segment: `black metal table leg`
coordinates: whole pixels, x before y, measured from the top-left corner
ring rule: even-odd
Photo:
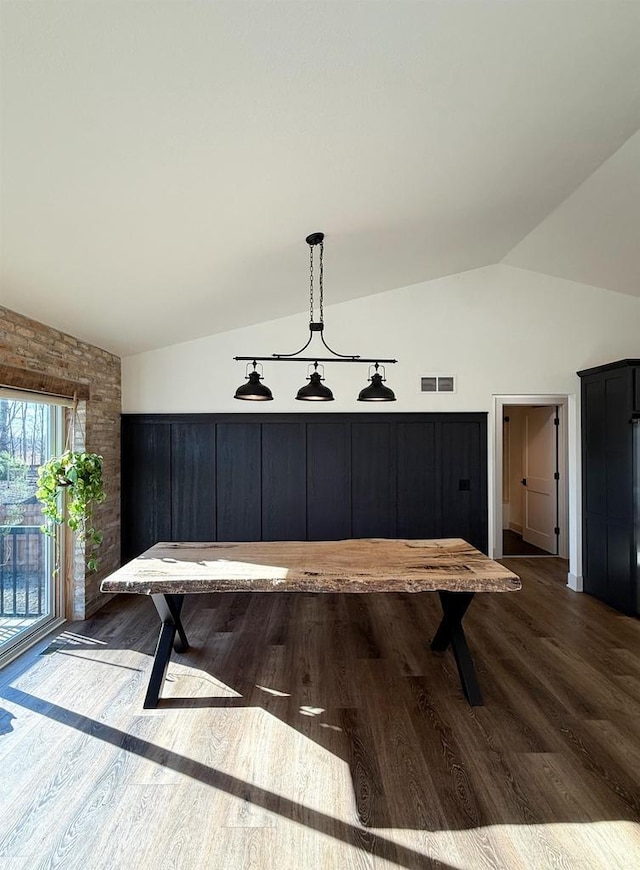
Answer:
[[[153,594],[152,599],[162,623],[155,652],[153,664],[143,707],[148,709],[157,707],[173,647],[178,652],[185,652],[189,647],[187,637],[180,619],[180,615],[185,595]]]
[[[453,650],[460,679],[463,690],[471,706],[478,706],[483,704],[471,653],[468,646],[462,625],[462,620],[474,596],[474,592],[452,592],[441,590],[439,594],[443,611],[443,617],[430,648],[435,651],[445,651],[450,644]]]

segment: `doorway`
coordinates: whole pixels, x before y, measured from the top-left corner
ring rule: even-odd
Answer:
[[[560,454],[559,435],[560,421],[558,405],[518,405],[504,405],[502,424],[502,518],[503,556],[555,556],[559,554],[560,522]]]
[[[493,559],[505,556],[554,556],[569,560],[567,585],[578,592],[581,588],[578,525],[579,496],[575,488],[577,456],[570,446],[575,441],[577,412],[575,396],[557,394],[517,395],[493,396],[492,454],[493,459],[491,514],[491,537]]]

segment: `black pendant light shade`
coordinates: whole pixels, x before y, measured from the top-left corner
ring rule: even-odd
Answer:
[[[377,401],[383,402],[396,401],[395,395],[391,389],[383,384],[385,379],[377,370],[380,366],[376,362],[375,367],[376,371],[370,377],[371,382],[370,385],[361,390],[358,397],[358,401],[372,402]]]
[[[247,375],[249,382],[238,387],[233,398],[242,400],[265,401],[273,400],[273,396],[271,390],[265,385],[261,383],[262,377],[256,369],[254,364],[254,370]]]
[[[309,383],[300,388],[296,396],[296,400],[311,401],[333,401],[334,397],[332,391],[322,383],[322,378],[318,372],[314,371],[309,378]]]

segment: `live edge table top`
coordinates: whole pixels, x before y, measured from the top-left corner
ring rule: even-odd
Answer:
[[[375,538],[336,541],[220,542],[201,543],[175,542],[158,543],[102,581],[102,592],[174,595],[222,591],[353,593],[446,591],[453,592],[497,592],[516,591],[522,587],[519,577],[461,539],[408,540]]]

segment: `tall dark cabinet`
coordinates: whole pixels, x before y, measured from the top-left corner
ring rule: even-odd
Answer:
[[[636,615],[640,613],[640,590],[638,558],[640,543],[640,359],[619,361],[578,372],[581,380],[583,538],[583,568],[584,590],[625,614]]]

